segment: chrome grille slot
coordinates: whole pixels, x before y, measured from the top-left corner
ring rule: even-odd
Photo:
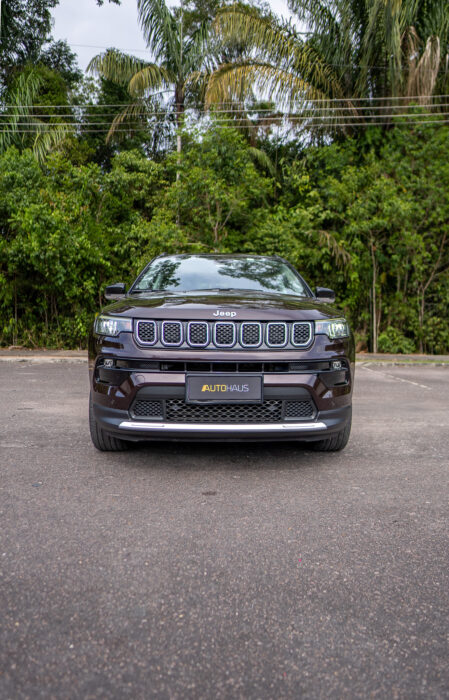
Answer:
[[[241,345],[244,347],[257,347],[261,344],[262,340],[262,333],[261,324],[257,322],[244,322],[241,324],[240,339]]]
[[[155,321],[150,320],[148,321],[137,321],[136,328],[136,333],[138,342],[142,344],[149,345],[154,345],[157,340],[157,327]]]
[[[207,321],[197,321],[193,322],[189,322],[188,326],[187,339],[188,344],[194,347],[205,347],[209,342],[209,327]]]
[[[162,321],[162,343],[167,346],[181,346],[183,339],[183,331],[181,322],[177,321]]]
[[[216,346],[221,348],[234,346],[236,339],[236,328],[234,322],[216,322],[214,328],[214,343]]]
[[[271,347],[284,347],[287,343],[288,338],[287,335],[287,324],[283,322],[273,322],[267,324],[267,345]]]
[[[306,345],[310,342],[312,333],[311,328],[311,324],[308,322],[296,322],[292,324],[292,336],[291,341],[293,345],[297,346],[301,346]]]

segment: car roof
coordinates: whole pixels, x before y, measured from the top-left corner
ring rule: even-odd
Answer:
[[[288,261],[281,257],[276,255],[261,255],[249,253],[248,254],[238,253],[225,253],[227,254],[211,253],[206,254],[198,253],[174,254],[162,253],[154,258],[156,259],[165,258],[176,259],[203,258],[220,260],[225,259],[233,259],[242,258],[251,259],[274,260],[281,261],[290,264]]]

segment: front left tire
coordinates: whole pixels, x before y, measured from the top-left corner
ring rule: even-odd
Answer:
[[[98,423],[94,415],[92,393],[90,393],[89,402],[89,419],[90,433],[93,445],[100,451],[108,451],[115,452],[128,450],[131,446],[130,442],[116,437],[104,430]]]

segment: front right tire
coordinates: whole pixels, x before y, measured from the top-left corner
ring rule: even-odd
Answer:
[[[100,427],[95,417],[93,409],[93,404],[92,391],[89,398],[89,422],[91,439],[96,449],[100,451],[111,451],[115,452],[120,451],[124,451],[130,449],[131,445],[130,441],[123,440],[112,435]]]
[[[340,451],[344,449],[348,442],[351,430],[352,418],[352,407],[351,409],[351,413],[348,421],[346,425],[343,429],[332,436],[323,440],[318,441],[311,443],[311,447],[314,451],[327,452],[331,452]]]

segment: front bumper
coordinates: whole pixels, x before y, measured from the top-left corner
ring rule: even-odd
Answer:
[[[278,422],[259,422],[255,423],[237,422],[191,422],[159,420],[136,418],[133,414],[132,407],[139,396],[159,398],[167,395],[180,396],[183,389],[183,383],[169,387],[165,385],[153,386],[144,384],[133,394],[134,399],[129,400],[129,408],[116,408],[117,400],[109,400],[109,395],[93,391],[94,400],[93,405],[94,415],[99,425],[107,432],[131,441],[152,440],[208,441],[280,441],[284,440],[312,441],[331,436],[345,427],[351,416],[351,395],[342,394],[337,402],[331,398],[328,403],[341,405],[325,410],[316,408],[313,418],[307,420],[283,419]],[[317,397],[304,386],[273,386],[264,388],[269,397],[286,396],[291,399],[303,399],[307,396],[313,400],[315,406],[319,402]]]
[[[120,341],[92,337],[90,348],[91,385],[94,416],[102,429],[121,438],[134,441],[151,440],[230,441],[296,440],[307,441],[323,439],[342,430],[350,419],[354,367],[352,341],[330,343],[322,336],[316,338],[312,347],[302,352],[247,352],[225,351],[218,353],[148,350],[144,352],[135,346],[129,334],[123,333]],[[247,364],[251,363],[264,363],[261,372],[263,376],[263,402],[278,405],[276,419],[264,411],[246,419],[244,410],[231,418],[219,410],[211,416],[207,411],[194,413],[185,401],[186,374],[194,371],[205,372],[204,363],[212,363],[211,379],[219,377],[213,372],[228,371],[222,363],[243,363],[245,372],[251,371]],[[159,412],[143,415],[135,409],[138,400],[163,406]],[[306,418],[291,411],[291,402],[308,402],[314,406]],[[342,359],[346,370],[338,372],[328,371],[333,359]],[[113,359],[114,369],[106,370],[103,363],[108,358]],[[282,372],[276,367],[287,362],[297,363]],[[297,371],[298,362],[303,369]],[[323,363],[329,368],[323,371]]]

